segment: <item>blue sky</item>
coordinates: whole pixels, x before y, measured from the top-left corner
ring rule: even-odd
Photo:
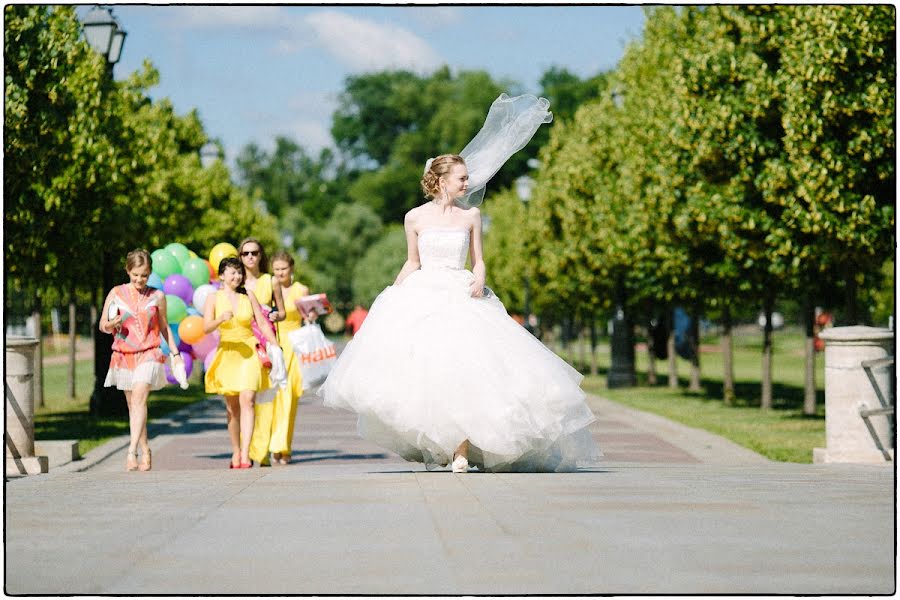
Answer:
[[[117,80],[138,69],[147,58],[159,69],[162,83],[150,92],[154,98],[169,97],[180,114],[196,107],[208,133],[224,143],[229,161],[250,141],[269,149],[276,135],[287,135],[314,152],[330,143],[330,119],[346,76],[390,68],[405,68],[425,74],[446,63],[453,70],[484,69],[497,79],[506,78],[517,81],[525,92],[538,93],[538,78],[553,64],[585,77],[615,66],[628,42],[640,35],[645,17],[640,6],[353,6],[343,5],[283,6],[279,5],[225,6],[112,5],[113,12],[128,34],[121,59],[114,72]],[[90,7],[79,7],[78,14],[84,14]]]

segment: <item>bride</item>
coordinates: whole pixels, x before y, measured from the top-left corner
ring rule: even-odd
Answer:
[[[429,201],[407,212],[404,223],[408,247],[407,260],[392,286],[388,286],[375,300],[362,327],[346,347],[319,392],[326,406],[351,410],[358,414],[358,433],[410,461],[423,462],[429,470],[452,462],[452,472],[466,472],[471,465],[485,471],[565,471],[596,462],[600,453],[587,428],[595,419],[579,386],[582,376],[508,316],[503,305],[485,284],[486,268],[482,253],[482,230],[480,210],[471,204],[479,203],[484,184],[511,154],[525,145],[547,114],[545,105],[533,130],[515,133],[525,141],[502,139],[505,146],[499,153],[496,134],[469,157],[481,174],[477,189],[470,189],[470,171],[462,155],[445,154],[429,160],[420,184]],[[503,132],[522,123],[504,123]],[[501,101],[511,101],[502,94],[490,111]],[[471,263],[471,271],[465,269],[467,255]],[[493,164],[487,165],[484,158],[490,154]],[[514,113],[513,120],[521,120],[521,113]]]

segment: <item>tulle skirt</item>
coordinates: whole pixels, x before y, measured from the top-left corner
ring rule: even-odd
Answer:
[[[414,272],[399,286],[389,286],[376,298],[362,327],[340,355],[334,368],[319,392],[326,406],[356,411],[360,434],[410,461],[422,462],[429,468],[446,465],[461,442],[469,440],[469,464],[488,471],[564,471],[595,463],[601,454],[587,428],[595,419],[579,386],[582,376],[509,317],[501,302],[491,292],[485,298],[471,298],[468,287],[475,277],[468,270],[424,269]]]
[[[166,378],[163,355],[160,349],[156,347],[142,352],[128,353],[113,351],[109,368],[103,387],[114,387],[123,391],[131,391],[136,384],[148,384],[151,391],[159,390],[169,383]]]

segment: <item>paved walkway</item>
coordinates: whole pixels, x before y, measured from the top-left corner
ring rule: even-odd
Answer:
[[[6,486],[6,593],[19,594],[654,594],[667,593],[886,594],[894,591],[894,471],[886,466],[799,465],[774,463],[721,438],[595,397],[589,400],[599,419],[592,430],[606,455],[602,467],[573,474],[452,474],[447,471],[428,472],[356,437],[354,416],[325,408],[309,395],[300,406],[292,465],[231,472],[222,400],[207,399],[151,426],[154,470],[149,473],[123,473],[126,438],[120,438],[49,474],[9,480]]]

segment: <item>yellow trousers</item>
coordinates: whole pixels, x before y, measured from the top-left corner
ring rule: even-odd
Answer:
[[[284,388],[278,388],[273,400],[268,402],[255,402],[255,422],[249,452],[250,458],[261,464],[269,464],[269,452],[290,456],[292,440],[299,397],[302,393],[302,376],[292,354],[288,360],[288,385]]]

